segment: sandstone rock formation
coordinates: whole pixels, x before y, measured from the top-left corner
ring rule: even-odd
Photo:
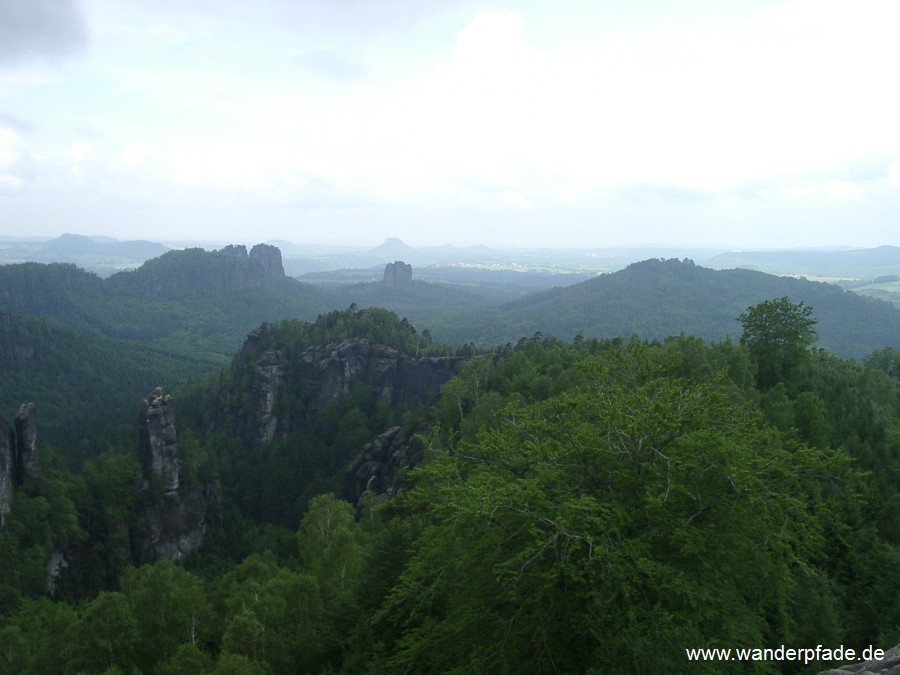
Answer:
[[[13,496],[14,482],[13,445],[11,431],[7,423],[0,417],[0,530],[5,526],[6,516],[10,510]]]
[[[398,426],[387,430],[370,443],[366,444],[347,470],[342,491],[344,498],[356,505],[358,517],[366,499],[384,499],[395,495],[403,486],[403,479],[408,471],[415,467],[423,458],[424,448],[416,433],[411,433]]]
[[[421,404],[438,394],[441,385],[455,375],[464,359],[460,357],[412,357],[384,345],[374,344],[363,338],[351,338],[333,346],[315,346],[305,351],[301,357],[298,370],[300,390],[304,401],[321,406],[329,401],[346,397],[356,385],[363,384],[371,388],[376,396],[386,399],[392,406]]]
[[[20,406],[14,419],[14,430],[10,428],[6,421],[0,418],[0,530],[5,526],[6,516],[9,512],[15,490],[27,486],[37,477],[39,469],[36,441],[36,407],[34,403],[25,403]]]
[[[143,543],[142,557],[145,562],[160,556],[177,563],[183,563],[190,554],[201,548],[209,527],[220,524],[219,498],[214,484],[210,481],[199,481],[192,484],[179,476],[180,464],[177,451],[174,408],[171,397],[157,387],[150,396],[144,400],[141,408],[140,445],[140,457],[142,469],[142,514],[146,520],[146,536]]]
[[[287,362],[282,352],[275,350],[264,351],[254,358],[253,350],[259,335],[250,335],[245,346],[245,358],[256,361],[250,373],[250,405],[234,406],[231,413],[237,421],[237,433],[247,447],[257,451],[279,436],[285,436],[304,422],[302,414],[314,414],[330,403],[346,400],[357,387],[366,387],[377,397],[385,399],[391,406],[411,406],[426,403],[438,394],[442,385],[457,373],[465,358],[459,357],[412,357],[384,345],[374,344],[364,338],[352,338],[335,345],[310,347],[293,363]],[[276,401],[283,386],[300,405],[297,410],[284,410],[280,417],[276,410]]]
[[[285,278],[280,250],[273,246],[258,244],[248,253],[245,245],[229,245],[218,251],[207,251],[197,248],[170,251],[157,258],[149,260],[136,270],[114,274],[108,280],[110,286],[135,291],[147,297],[167,297],[187,293],[204,293],[219,294],[260,288]]]
[[[179,473],[176,440],[174,409],[169,395],[165,394],[162,388],[156,388],[152,394],[142,402],[140,417],[140,442],[139,453],[144,481],[159,481],[159,491],[164,493],[176,491],[179,486]]]
[[[410,285],[412,281],[412,265],[400,261],[396,261],[386,265],[383,278],[383,283],[394,286]]]
[[[257,244],[249,251],[249,258],[259,263],[264,273],[264,277],[268,279],[279,279],[285,276],[281,252],[276,246],[264,244]]]
[[[18,486],[26,486],[34,480],[39,472],[38,455],[36,440],[37,432],[36,407],[34,403],[24,403],[19,408],[14,420],[16,436],[16,482]]]
[[[876,661],[870,661],[855,663],[824,671],[818,675],[900,675],[900,644],[886,652],[883,659]]]

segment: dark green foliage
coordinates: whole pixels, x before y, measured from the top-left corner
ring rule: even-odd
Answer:
[[[747,345],[757,369],[757,380],[759,388],[766,390],[780,382],[785,382],[810,358],[810,350],[817,337],[814,327],[817,321],[812,318],[812,308],[802,302],[794,304],[787,296],[779,299],[765,301],[747,309],[739,318],[743,328],[741,343]]]
[[[575,338],[570,344],[538,333],[485,354],[443,347],[389,311],[349,308],[308,323],[291,320],[263,325],[219,376],[178,391],[178,444],[183,482],[217,481],[224,526],[210,530],[203,550],[182,569],[164,561],[132,568],[142,529],[134,415],[130,416],[131,440],[83,448],[89,459],[74,476],[52,447],[42,446],[40,478],[16,494],[0,542],[0,673],[141,672],[176,673],[592,672],[597,673],[721,672],[721,664],[687,664],[683,648],[830,644],[891,646],[900,640],[900,418],[900,386],[891,349],[877,351],[863,364],[808,350],[809,333],[795,333],[797,352],[753,340],[708,343],[687,334],[656,342]],[[296,384],[282,385],[274,404],[278,418],[291,421],[263,448],[247,443],[236,430],[252,396],[252,374],[266,352],[278,351],[289,384],[302,354],[311,347],[330,349],[351,338],[365,338],[410,354],[473,355],[429,409],[393,409],[363,385],[338,402],[309,404]],[[392,500],[363,502],[358,522],[352,506],[335,497],[349,459],[377,434],[401,422],[412,428],[426,422],[426,460]],[[70,563],[48,599],[45,569],[49,554],[65,549]],[[788,301],[783,310],[804,325],[807,307]],[[742,672],[779,672],[778,664],[749,664]],[[773,378],[758,380],[760,361],[769,358]]]

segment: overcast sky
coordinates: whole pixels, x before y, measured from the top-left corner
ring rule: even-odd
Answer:
[[[570,247],[657,244],[756,247],[900,244],[900,38],[900,0],[685,1],[275,0],[0,0],[0,235],[57,235],[67,232],[132,239],[200,239],[374,245],[393,235],[414,246],[442,243]]]

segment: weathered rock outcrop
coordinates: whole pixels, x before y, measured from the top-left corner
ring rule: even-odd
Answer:
[[[144,562],[160,556],[177,563],[184,562],[189,555],[201,548],[208,529],[220,524],[219,498],[214,484],[210,481],[188,482],[179,475],[180,463],[177,452],[174,408],[171,397],[158,387],[141,405],[140,454],[142,470],[143,514],[146,520],[147,529],[142,551]]]
[[[249,255],[250,259],[258,262],[264,271],[264,277],[268,279],[279,279],[285,276],[281,252],[276,246],[264,244],[257,244],[250,250]]]
[[[384,345],[374,344],[363,338],[352,338],[333,346],[315,346],[305,351],[301,357],[298,370],[300,389],[303,399],[315,406],[346,397],[357,385],[365,385],[371,388],[375,396],[386,399],[392,406],[422,404],[438,394],[441,385],[455,375],[464,359],[460,357],[412,357]]]
[[[197,248],[169,251],[161,256],[147,261],[137,270],[114,274],[107,281],[112,288],[130,289],[149,297],[164,297],[187,293],[205,293],[218,294],[259,288],[285,278],[280,250],[273,246],[258,244],[248,253],[245,245],[229,245],[218,251],[207,251]]]
[[[36,442],[37,432],[36,407],[35,403],[25,403],[20,406],[14,420],[16,435],[16,485],[25,487],[34,480],[38,474],[39,470],[38,454]]]
[[[307,349],[291,364],[279,350],[264,351],[255,358],[256,363],[249,375],[250,404],[235,408],[232,413],[237,421],[237,432],[247,447],[258,450],[276,438],[285,436],[303,422],[296,409],[288,409],[279,417],[275,406],[282,386],[300,405],[305,414],[314,414],[330,403],[346,400],[358,387],[365,387],[376,397],[384,399],[392,406],[412,406],[426,403],[438,394],[442,385],[457,373],[464,357],[413,357],[387,346],[373,343],[364,338],[351,338],[336,345],[316,346]],[[245,348],[249,359],[257,336],[250,335]]]
[[[386,265],[383,278],[383,283],[394,286],[410,285],[412,281],[412,265],[400,261],[396,261]]]
[[[0,417],[0,530],[5,526],[6,517],[10,510],[13,496],[14,483],[13,440],[10,428],[4,420]]]
[[[0,417],[0,530],[5,526],[6,517],[10,510],[15,489],[29,485],[37,476],[39,470],[36,440],[36,406],[32,402],[20,405],[14,420],[14,430]]]
[[[176,491],[179,486],[179,472],[176,441],[174,409],[169,395],[165,394],[162,388],[156,388],[152,394],[142,402],[140,417],[140,445],[139,450],[143,479],[149,482],[158,482],[158,490],[164,493]]]
[[[343,497],[356,505],[358,516],[364,503],[369,499],[384,499],[392,496],[402,489],[404,476],[421,461],[424,453],[424,447],[418,438],[418,434],[409,432],[398,426],[389,429],[380,435],[371,443],[367,443],[348,468],[342,489]]]
[[[278,420],[275,414],[275,404],[278,391],[284,378],[283,353],[277,349],[263,353],[252,373],[251,390],[252,409],[249,417],[244,419],[250,423],[241,435],[246,437],[252,447],[260,448],[272,441],[277,430]]]
[[[855,663],[824,671],[819,675],[900,675],[900,644],[886,652],[884,658],[877,661],[870,661]]]

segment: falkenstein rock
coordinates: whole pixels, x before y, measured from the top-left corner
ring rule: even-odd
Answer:
[[[142,558],[144,562],[160,557],[182,564],[189,555],[202,547],[208,529],[219,525],[221,520],[218,494],[214,482],[207,480],[188,481],[180,477],[180,464],[177,451],[174,408],[171,397],[158,387],[142,402],[140,422],[140,456],[142,471],[142,514],[146,520],[146,533],[142,547]]]
[[[383,283],[393,286],[402,286],[412,284],[412,265],[400,261],[396,261],[386,265],[383,278]]]

